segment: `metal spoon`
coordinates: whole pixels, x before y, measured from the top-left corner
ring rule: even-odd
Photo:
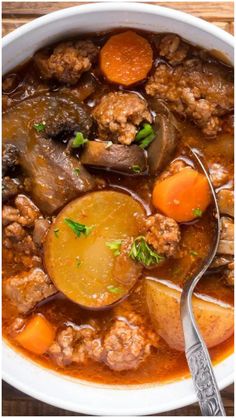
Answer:
[[[204,173],[208,181],[212,195],[215,208],[216,222],[216,230],[215,241],[211,251],[206,258],[199,273],[185,283],[181,297],[180,309],[185,343],[185,352],[187,360],[192,377],[200,408],[203,416],[224,416],[226,415],[221,397],[212,366],[208,350],[195,321],[192,306],[192,296],[195,287],[203,275],[207,270],[215,257],[220,238],[220,231],[221,227],[219,210],[215,192],[208,174],[200,158],[192,148],[190,148],[191,152],[197,161]]]

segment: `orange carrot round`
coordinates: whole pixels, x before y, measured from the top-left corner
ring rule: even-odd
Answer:
[[[133,31],[130,30],[119,34],[111,36],[101,50],[100,55],[100,66],[101,70],[107,79],[112,82],[126,86],[129,86],[145,79],[152,66],[153,60],[153,52],[151,46],[147,40]]]
[[[178,173],[163,180],[155,184],[152,197],[153,205],[165,215],[174,219],[178,222],[187,222],[201,216],[211,201],[211,197],[208,182],[205,176],[189,167],[182,170]]]
[[[37,314],[29,321],[23,330],[17,335],[15,339],[21,346],[30,351],[36,354],[40,355],[46,352],[52,343],[54,339],[55,335],[55,330],[51,323],[45,319],[41,314]]]

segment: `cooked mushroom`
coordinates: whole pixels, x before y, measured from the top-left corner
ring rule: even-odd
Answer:
[[[128,174],[138,175],[145,172],[147,169],[147,161],[145,151],[137,145],[131,145],[129,146],[121,144],[113,144],[108,142],[100,141],[90,141],[85,144],[84,150],[81,156],[81,163],[85,165],[102,168],[104,169],[118,172]]]
[[[153,108],[157,114],[156,115],[154,125],[154,129],[156,133],[156,137],[151,144],[148,149],[148,160],[149,170],[151,175],[155,175],[161,171],[171,160],[177,144],[177,128],[176,130],[177,123],[174,117],[171,113],[166,105],[160,100],[155,100],[157,101],[153,101]]]

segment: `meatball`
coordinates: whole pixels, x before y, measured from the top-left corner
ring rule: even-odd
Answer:
[[[216,188],[220,187],[229,181],[229,173],[225,167],[218,163],[211,163],[209,166],[210,177],[213,185]]]
[[[178,225],[176,221],[170,218],[164,216],[160,214],[155,214],[145,219],[146,233],[145,237],[148,244],[152,246],[158,254],[164,256],[169,257],[174,255],[176,251],[181,238],[180,230]]]
[[[104,339],[103,346],[103,354],[104,362],[113,370],[117,371],[137,369],[150,353],[151,347],[151,342],[142,328],[129,322],[126,320],[117,319]]]
[[[30,271],[22,273],[4,280],[3,283],[3,292],[17,308],[20,313],[26,313],[30,310],[39,302],[52,294],[56,293],[56,289],[52,283],[47,275],[40,268],[35,268]]]
[[[88,343],[94,338],[95,330],[90,327],[78,327],[78,329],[69,326],[64,329],[58,333],[56,340],[51,346],[48,351],[48,353],[52,359],[56,362],[58,366],[62,367],[74,363],[82,364],[86,363],[88,359],[88,355],[86,345]]]
[[[159,47],[159,54],[164,57],[173,65],[181,63],[186,57],[188,53],[189,49],[189,45],[185,43],[181,40],[179,36],[173,34],[169,34],[169,35],[164,36],[161,40]]]
[[[210,136],[214,136],[222,130],[223,121],[220,117],[230,112],[233,108],[233,101],[234,97],[233,90],[233,81],[230,73],[226,75],[221,69],[219,65],[217,66],[213,64],[205,63],[198,59],[185,60],[182,64],[173,67],[162,63],[156,68],[155,72],[149,79],[145,88],[147,93],[151,96],[162,99],[167,101],[170,108],[178,114],[189,118],[195,122],[202,130],[205,135]]]
[[[2,199],[4,203],[6,202],[10,199],[14,197],[23,190],[23,186],[21,182],[18,178],[12,178],[8,176],[5,176],[2,181]]]
[[[89,40],[82,40],[74,42],[70,41],[58,44],[53,50],[52,54],[48,56],[47,51],[40,51],[35,54],[34,60],[44,79],[49,79],[53,78],[62,83],[66,83],[72,85],[77,83],[83,73],[90,69],[98,53],[98,48]]]
[[[93,111],[93,115],[98,124],[99,138],[103,140],[111,140],[114,142],[118,141],[122,144],[129,145],[134,141],[139,125],[144,121],[152,122],[151,114],[148,109],[146,101],[136,94],[135,93],[115,92],[103,96],[100,102]]]

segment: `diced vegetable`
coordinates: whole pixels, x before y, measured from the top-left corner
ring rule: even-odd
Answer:
[[[180,303],[181,291],[171,286],[169,282],[154,281],[145,279],[144,289],[148,308],[154,326],[159,334],[167,343],[170,347],[182,351],[184,350],[184,344],[182,327],[180,317]],[[229,305],[211,298],[205,299],[195,295],[193,298],[193,308],[195,317],[198,324],[204,340],[209,348],[218,345],[233,335],[234,327],[234,309]]]
[[[52,324],[44,317],[40,314],[37,314],[29,321],[23,330],[17,335],[15,339],[21,346],[30,351],[36,354],[41,355],[45,353],[53,342],[55,335],[55,330]]]
[[[143,215],[144,211],[141,205],[129,195],[113,191],[100,191],[88,194],[71,202],[60,212],[48,233],[45,245],[45,265],[50,277],[58,289],[74,302],[89,308],[100,308],[115,302],[127,294],[134,283],[122,284],[118,282],[114,271],[114,267],[120,250],[121,241],[127,238],[132,238],[138,235],[137,214]],[[94,226],[90,233],[86,235],[86,227]],[[58,238],[54,232],[55,228],[60,231]],[[114,289],[119,288],[119,292]]]
[[[83,133],[79,132],[77,132],[73,141],[72,140],[72,144],[71,147],[74,148],[78,148],[88,142],[88,139],[84,138],[84,137]]]
[[[150,247],[145,240],[146,239],[142,236],[138,236],[134,241],[131,247],[130,253],[129,254],[132,259],[143,264],[144,266],[149,267],[158,264],[165,259],[163,257],[159,255],[154,251]]]
[[[33,125],[35,130],[39,133],[45,130],[46,125],[45,122],[41,122],[43,123],[38,123]]]
[[[137,142],[140,147],[144,149],[148,147],[155,137],[155,133],[151,125],[147,123],[146,122],[137,134],[135,138],[135,142]]]
[[[101,70],[107,79],[112,82],[126,86],[128,86],[141,81],[146,78],[152,66],[153,60],[153,52],[151,46],[147,40],[133,31],[130,30],[125,32],[111,36],[101,50],[100,55],[100,64]]]
[[[179,222],[185,222],[190,221],[202,215],[210,203],[211,199],[210,191],[207,179],[204,175],[189,167],[182,170],[178,173],[163,180],[155,184],[152,197],[154,206],[163,213]]]

